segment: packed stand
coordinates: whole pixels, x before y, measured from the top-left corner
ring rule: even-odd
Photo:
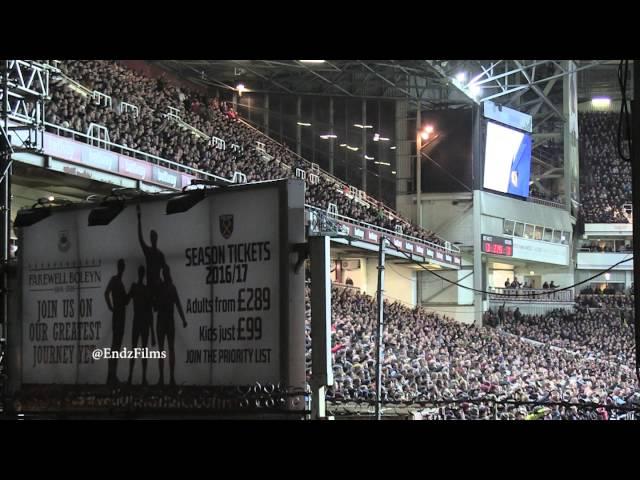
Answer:
[[[530,315],[522,314],[517,316],[507,310],[500,325],[504,330],[515,335],[569,350],[588,358],[609,361],[632,368],[634,364],[635,344],[632,311],[611,306],[592,308],[585,299],[579,299],[575,311],[557,309],[541,315]]]
[[[585,295],[596,295],[600,296],[605,295],[609,296],[610,295],[617,295],[623,293],[625,293],[613,287],[614,284],[603,284],[605,285],[594,286],[590,286],[583,288],[580,292],[580,294]]]
[[[396,226],[401,226],[403,234],[443,246],[444,242],[432,232],[413,226],[409,221],[390,218],[389,214],[379,205],[375,205],[367,207],[357,200],[350,198],[346,187],[343,194],[338,193],[335,186],[328,185],[328,182],[322,182],[312,185],[308,184],[305,193],[305,202],[311,205],[321,208],[326,209],[330,203],[336,204],[339,214],[363,222],[393,231],[395,231]]]
[[[626,240],[622,241],[618,240],[611,241],[613,240],[597,241],[593,240],[588,243],[583,243],[581,246],[581,251],[598,252],[608,253],[617,252],[617,253],[632,252],[633,248],[630,240]]]
[[[435,402],[428,418],[445,419],[607,419],[611,412],[603,408],[577,408],[583,403],[616,406],[640,403],[635,374],[614,364],[574,353],[551,349],[549,345],[536,345],[497,329],[465,325],[421,308],[410,308],[400,303],[385,302],[385,323],[382,397],[385,402]],[[329,402],[375,401],[375,351],[376,307],[374,298],[348,289],[332,291],[332,345],[334,373],[334,386],[328,389],[327,398]],[[616,347],[625,352],[621,360],[629,360],[628,342],[611,338],[605,348],[613,354]],[[528,404],[510,405],[493,403],[502,401],[533,402]],[[550,405],[555,402],[570,402],[576,406]],[[312,343],[307,329],[307,346]],[[628,335],[627,330],[620,330],[619,334]],[[549,405],[541,414],[540,407]],[[444,405],[441,401],[456,401]]]
[[[585,223],[628,223],[630,219],[625,215],[623,204],[631,203],[632,199],[631,178],[631,164],[621,159],[616,145],[617,135],[618,114],[611,112],[587,112],[579,114],[579,121],[581,168],[580,176],[582,209]]]
[[[611,308],[626,309],[630,309],[634,308],[634,294],[622,294],[617,292],[609,295],[605,294],[597,294],[591,290],[592,291],[586,290],[584,294],[576,296],[576,305],[578,309],[587,308],[598,308],[607,309]]]
[[[229,104],[216,98],[207,98],[197,93],[173,85],[161,78],[154,79],[143,76],[113,61],[105,60],[70,60],[62,62],[60,68],[69,77],[91,90],[96,90],[113,98],[111,107],[95,104],[90,96],[84,96],[70,88],[54,88],[47,109],[47,122],[84,133],[93,122],[108,128],[110,142],[230,179],[237,170],[245,174],[248,182],[277,179],[295,176],[296,167],[308,171],[308,164],[289,150],[238,120],[237,114]],[[306,202],[324,209],[331,203],[336,204],[339,214],[392,230],[398,225],[402,226],[403,233],[443,246],[444,242],[432,232],[421,229],[400,218],[392,220],[380,206],[367,206],[345,194],[342,188],[321,174],[317,184],[307,186]],[[194,133],[167,115],[170,106],[178,111],[182,121],[210,137],[216,137],[226,142],[226,148],[222,149],[210,144],[208,139]],[[138,115],[123,110],[123,102],[137,106],[139,110]],[[264,151],[257,151],[257,142],[264,143]]]

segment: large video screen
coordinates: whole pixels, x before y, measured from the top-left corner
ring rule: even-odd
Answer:
[[[484,176],[483,184],[484,188],[515,195],[528,198],[529,190],[531,155],[531,136],[523,132],[502,126],[492,122],[487,122],[487,129],[485,151]]]

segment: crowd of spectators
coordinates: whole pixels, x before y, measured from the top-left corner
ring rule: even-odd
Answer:
[[[631,164],[621,159],[619,155],[617,145],[617,132],[618,114],[613,112],[588,112],[579,114],[579,128],[581,167],[580,176],[582,209],[585,223],[628,223],[629,220],[623,209],[623,204],[631,203]]]
[[[382,369],[382,396],[384,401],[424,402],[433,406],[426,418],[439,419],[608,419],[610,415],[622,414],[616,407],[640,404],[639,388],[633,369],[633,333],[615,314],[605,310],[595,314],[580,310],[572,316],[557,310],[545,316],[532,316],[508,311],[500,329],[466,325],[420,307],[412,308],[398,302],[385,302],[384,359]],[[375,399],[375,357],[376,307],[374,298],[351,289],[333,289],[332,294],[332,341],[334,384],[327,392],[328,402],[371,401]],[[583,408],[584,404],[606,405],[611,408]],[[311,340],[308,326],[307,339],[309,363]],[[519,336],[539,340],[542,344],[527,341]],[[499,404],[494,402],[523,402],[516,405]],[[487,318],[495,316],[494,312],[487,312]]]
[[[59,65],[65,75],[91,91],[97,91],[111,98],[111,104],[99,103],[89,95],[84,95],[63,82],[53,83],[52,95],[47,107],[47,122],[86,134],[92,122],[108,128],[110,142],[230,179],[236,171],[246,174],[248,182],[286,178],[295,175],[297,167],[309,172],[309,164],[284,147],[239,120],[236,113],[228,103],[216,98],[209,98],[186,88],[173,85],[161,77],[155,79],[146,77],[114,61],[104,60],[65,60]],[[432,232],[415,226],[403,218],[392,214],[379,203],[363,202],[348,194],[348,188],[320,173],[315,184],[307,183],[306,202],[325,209],[331,202],[337,206],[339,214],[358,220],[393,230],[399,225],[404,233],[443,246],[444,242]],[[185,123],[203,133],[199,134],[167,114],[172,110]],[[226,141],[225,149],[210,142],[209,136]],[[137,106],[137,113],[122,103]],[[258,142],[264,145],[258,149]]]
[[[513,279],[507,278],[504,283],[504,289],[534,289],[534,286],[525,280],[525,282],[520,282],[515,275]],[[542,284],[542,289],[554,289],[559,288],[559,285],[556,285],[553,280],[551,282],[545,281],[543,285]]]
[[[621,241],[614,241],[610,240],[600,241],[595,241],[593,240],[589,243],[583,243],[580,250],[587,250],[590,252],[619,252],[617,253],[626,252],[632,252],[633,248],[631,244],[631,240]]]
[[[585,308],[601,308],[605,309],[618,308],[625,308],[630,309],[634,307],[634,294],[626,294],[618,292],[609,295],[603,294],[596,294],[592,291],[585,291],[584,294],[576,296],[576,304],[578,309]]]
[[[596,295],[601,298],[604,295],[609,296],[624,293],[620,290],[614,288],[613,284],[605,284],[603,285],[590,285],[584,288],[580,292],[580,294],[587,295]]]
[[[164,81],[147,78],[113,61],[97,60],[71,60],[62,62],[61,67],[65,74],[90,90],[96,90],[112,98],[111,106],[103,104],[97,105],[90,96],[84,96],[70,88],[54,89],[46,110],[50,123],[86,133],[91,123],[103,125],[108,129],[110,142],[230,179],[237,170],[247,175],[247,181],[266,180],[287,177],[287,171],[277,162],[263,162],[254,148],[258,134],[235,121],[235,112],[227,104],[216,99],[210,100],[196,93],[184,91]],[[166,114],[170,112],[170,107],[177,110],[182,120],[206,135],[220,138],[229,144],[224,150],[211,144],[206,137],[197,134]],[[137,106],[137,114],[130,110],[123,111],[122,102]],[[232,143],[238,147],[231,148]]]
[[[579,353],[586,358],[604,360],[631,367],[634,363],[635,345],[633,324],[631,314],[628,310],[609,307],[603,308],[594,308],[586,306],[584,298],[577,302],[577,307],[575,311],[559,309],[548,312],[543,315],[522,315],[517,321],[514,314],[507,310],[500,325],[505,330],[513,334]]]

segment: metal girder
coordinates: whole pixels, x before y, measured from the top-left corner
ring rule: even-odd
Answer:
[[[518,73],[525,73],[527,68],[532,68],[549,62],[545,60],[546,61],[538,61],[525,66],[518,64],[518,61],[514,61],[518,67],[507,71],[507,72],[495,75],[492,75],[494,64],[488,68],[484,67],[481,62],[478,62],[483,72],[469,81],[469,84],[480,86],[490,82],[496,82],[499,87],[505,91],[509,85],[500,82],[501,79],[515,75]],[[505,67],[508,66],[509,61],[505,61]]]
[[[296,60],[196,60],[192,61],[173,61],[172,68],[187,69],[197,75],[198,81],[228,89],[234,89],[231,85],[237,80],[236,69],[240,68],[245,73],[244,82],[251,91],[264,93],[386,99],[408,98],[410,102],[432,102],[431,98],[424,99],[414,87],[415,78],[427,80],[430,88],[442,88],[442,95],[434,95],[443,102],[474,103],[479,104],[483,101],[492,100],[504,105],[516,105],[519,110],[525,105],[533,105],[532,111],[534,115],[546,115],[548,110],[560,117],[561,108],[552,109],[552,105],[557,102],[558,82],[550,82],[570,73],[554,60],[485,60],[479,61],[429,60],[325,60],[322,64],[308,65]],[[576,73],[607,61],[577,61]],[[460,83],[453,76],[462,70],[468,73],[469,82]],[[360,75],[364,73],[371,76],[368,87]],[[470,86],[479,89],[479,93],[472,95]],[[451,86],[458,89],[462,94],[460,99]],[[207,75],[207,80],[199,78],[205,71]]]
[[[339,90],[343,92],[347,95],[353,97],[354,95],[342,87],[338,84],[318,73],[311,68],[306,65],[302,63],[299,64],[303,66],[303,67],[311,73]]]
[[[550,193],[550,189],[545,186],[538,180],[533,180],[532,183],[545,194],[549,194]]]
[[[533,163],[538,164],[546,168],[555,168],[555,167],[546,161],[541,159],[538,157],[534,155],[531,156]]]
[[[551,132],[548,132],[544,133],[535,133],[532,135],[535,141],[537,142],[539,141],[543,143],[551,139],[561,139],[562,137],[563,136],[559,133]]]
[[[527,72],[525,67],[517,60],[514,60],[514,63],[523,70],[520,73],[525,77],[531,88],[551,109],[556,115],[564,121],[565,119],[563,114],[544,93],[537,85],[532,84],[531,78]]]
[[[45,120],[41,117],[40,105],[39,102],[31,102],[26,98],[20,94],[9,91],[7,97],[8,115],[13,118],[29,124],[39,124]],[[0,90],[0,101],[4,101],[3,94]]]
[[[449,81],[472,101],[479,104],[485,101],[505,97],[503,104],[513,105],[516,100],[529,92],[533,92],[536,96],[531,114],[535,116],[543,105],[547,106],[554,115],[564,120],[562,109],[555,105],[549,96],[558,79],[571,73],[564,69],[558,61],[552,60],[536,60],[528,63],[520,60],[489,60],[477,62],[478,69],[469,72],[470,80],[462,82],[457,80],[454,76],[458,71],[467,71],[463,64],[454,62],[447,62],[447,67],[443,68],[444,62],[427,59],[426,63],[434,70]],[[579,64],[574,72],[593,67],[605,61],[590,61]],[[473,94],[471,90],[480,92],[484,89],[496,89],[500,91],[483,95],[479,93]],[[497,66],[501,66],[501,72],[497,71]],[[544,89],[540,88],[541,84],[545,84]],[[524,105],[531,103],[529,99]]]
[[[208,83],[212,84],[217,87],[220,87],[225,88],[231,90],[235,90],[235,87],[213,78],[208,77],[204,80]],[[189,64],[185,63],[186,67],[191,70],[200,75],[204,72],[198,70]],[[179,64],[182,62],[175,62]]]
[[[400,69],[404,73],[409,76],[410,75],[409,70],[405,67],[401,65],[399,65],[396,61],[392,60],[391,59],[392,66],[393,66]],[[419,71],[416,72],[420,73]]]
[[[554,167],[542,173],[541,175],[537,176],[537,180],[541,180],[549,178],[562,178],[563,168],[559,167]]]
[[[20,60],[3,60],[0,66],[3,86],[0,90],[0,112],[2,116],[0,127],[2,131],[2,138],[7,142],[8,148],[14,151],[36,151],[42,149],[45,114],[45,101],[49,96],[49,76],[53,67],[35,62]],[[18,143],[14,149],[8,141],[9,132],[13,132],[12,138]],[[14,120],[14,125],[9,126],[9,119]]]
[[[546,122],[554,117],[554,113],[552,112],[548,114],[540,120],[537,123],[538,128],[540,128]]]
[[[482,101],[486,101],[491,100],[495,98],[504,96],[515,92],[522,91],[524,94],[529,87],[528,85],[522,85],[506,90],[504,90],[500,92],[482,98]]]
[[[49,97],[49,73],[47,69],[32,62],[28,62],[23,60],[7,60],[6,62],[8,87],[16,93],[23,94],[27,96],[36,96]]]
[[[544,88],[542,92],[545,97],[547,97],[551,91],[553,87],[557,81],[559,77],[554,77],[549,80],[547,84]],[[533,116],[535,116],[538,112],[542,105],[542,102],[541,102],[535,106],[531,109],[529,113]]]
[[[392,87],[403,93],[408,97],[412,97],[409,91],[405,89],[400,87],[394,82],[388,79],[376,71],[364,62],[361,60],[357,60],[361,65],[370,72]]]
[[[287,93],[291,94],[295,93],[288,88],[273,79],[271,79],[246,66],[239,63],[238,61],[234,61],[234,63],[238,65],[259,77],[269,82],[286,91]]]
[[[446,72],[442,66],[438,64],[433,60],[425,60],[427,64],[443,77],[444,79],[448,80],[452,76]],[[451,83],[466,96],[472,101],[477,104],[480,104],[480,101],[472,95],[470,94],[469,90],[464,88],[459,82],[452,78]]]

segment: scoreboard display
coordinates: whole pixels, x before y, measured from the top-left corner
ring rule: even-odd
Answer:
[[[506,256],[513,257],[513,240],[508,238],[486,235],[482,234],[482,252],[495,255]]]

